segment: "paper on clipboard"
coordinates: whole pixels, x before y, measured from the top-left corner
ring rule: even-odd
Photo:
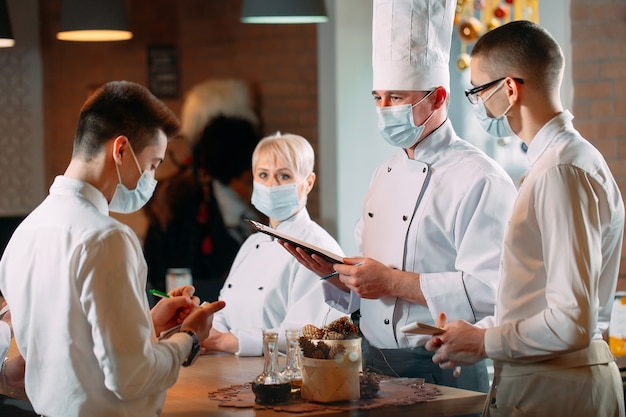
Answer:
[[[400,328],[401,332],[408,333],[426,335],[436,335],[444,333],[445,331],[444,329],[423,323],[419,322],[415,322],[406,325]]]
[[[291,244],[296,247],[300,247],[309,254],[315,254],[323,258],[332,263],[343,263],[343,257],[298,239],[280,232],[268,226],[256,221],[249,219],[244,219],[249,223],[258,231]]]

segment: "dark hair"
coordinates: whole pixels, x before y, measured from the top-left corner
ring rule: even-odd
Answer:
[[[196,169],[202,169],[212,177],[227,185],[232,179],[237,177],[247,170],[251,169],[252,154],[260,138],[255,125],[246,119],[234,117],[227,117],[221,115],[212,119],[210,123],[206,126],[194,150]]]
[[[471,57],[479,57],[486,61],[484,69],[489,69],[489,73],[495,77],[509,76],[523,78],[525,86],[535,89],[543,89],[549,91],[560,88],[564,60],[562,51],[555,39],[545,29],[530,21],[513,21],[492,30],[481,37],[474,46],[471,53]]]
[[[177,117],[162,101],[157,98],[146,88],[136,83],[125,81],[113,81],[105,84],[99,88],[86,100],[81,109],[74,141],[73,156],[80,155],[88,160],[98,154],[105,143],[119,135],[124,135],[129,139],[135,152],[140,152],[155,139],[157,131],[162,130],[169,140],[177,134],[180,128],[180,123]]]

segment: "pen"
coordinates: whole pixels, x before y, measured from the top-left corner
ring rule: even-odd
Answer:
[[[332,273],[331,273],[320,278],[322,280],[326,280],[334,276],[338,276],[340,274],[336,271]],[[353,266],[359,266],[363,264],[364,263],[361,261],[351,265]]]
[[[162,298],[170,298],[170,296],[166,293],[162,291],[155,289],[150,289],[149,292],[153,295]]]

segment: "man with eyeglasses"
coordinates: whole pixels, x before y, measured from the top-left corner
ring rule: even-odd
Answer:
[[[495,375],[485,412],[492,416],[530,415],[553,416],[624,416],[623,388],[620,373],[603,335],[607,331],[618,277],[624,229],[624,206],[620,191],[602,155],[574,129],[570,112],[563,110],[559,95],[563,69],[563,54],[558,44],[546,30],[531,22],[517,21],[502,26],[484,35],[473,48],[470,68],[472,83],[480,85],[466,92],[486,131],[517,134],[527,146],[530,168],[520,189],[505,237],[495,316],[486,318],[475,325],[462,321],[445,324],[445,332],[429,341],[426,348],[437,352],[432,359],[446,369],[491,357],[494,361]]]
[[[447,115],[449,83],[449,56],[455,1],[433,0],[378,1],[374,2],[373,37],[373,93],[381,136],[399,151],[374,172],[355,233],[362,256],[345,259],[346,265],[332,265],[288,247],[299,260],[320,275],[336,270],[341,275],[325,281],[326,302],[348,313],[360,309],[360,327],[369,345],[367,366],[388,375],[425,378],[429,382],[487,392],[488,376],[484,362],[464,369],[457,380],[450,370],[441,370],[432,361],[432,354],[422,347],[430,337],[402,331],[403,326],[419,321],[432,324],[440,311],[447,311],[450,315],[473,323],[493,313],[501,247],[506,223],[516,192],[514,185],[504,170],[477,148],[457,136]]]

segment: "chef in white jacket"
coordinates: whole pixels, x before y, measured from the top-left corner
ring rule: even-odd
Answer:
[[[437,0],[375,0],[373,19],[373,93],[381,136],[399,151],[375,171],[363,204],[361,216],[355,232],[357,243],[364,256],[345,259],[346,265],[336,264],[333,269],[341,274],[325,283],[325,300],[338,304],[347,314],[360,309],[360,327],[369,344],[368,365],[386,374],[400,376],[423,377],[429,382],[483,391],[488,390],[488,378],[484,362],[464,369],[456,379],[450,369],[440,372],[432,366],[432,354],[422,347],[429,337],[401,332],[400,327],[416,321],[433,324],[439,312],[473,323],[493,312],[503,233],[517,191],[506,172],[480,150],[458,137],[447,117],[449,82],[448,65],[455,1]],[[289,251],[303,263],[320,274],[329,273],[329,264],[286,246]]]
[[[301,329],[304,324],[313,324],[320,327],[345,314],[325,304],[321,280],[317,275],[306,268],[284,250],[274,238],[260,232],[250,236],[244,243],[237,254],[219,297],[229,305],[214,317],[212,335],[202,343],[204,349],[231,352],[243,356],[259,356],[263,354],[263,329],[270,329],[279,333],[279,346],[283,351],[285,347],[285,330],[291,328]],[[255,149],[252,159],[253,179],[252,204],[262,213],[269,217],[270,226],[278,231],[343,257],[343,250],[332,236],[311,219],[306,208],[307,197],[315,182],[314,163],[314,150],[306,139],[297,135],[279,133],[261,140]]]

